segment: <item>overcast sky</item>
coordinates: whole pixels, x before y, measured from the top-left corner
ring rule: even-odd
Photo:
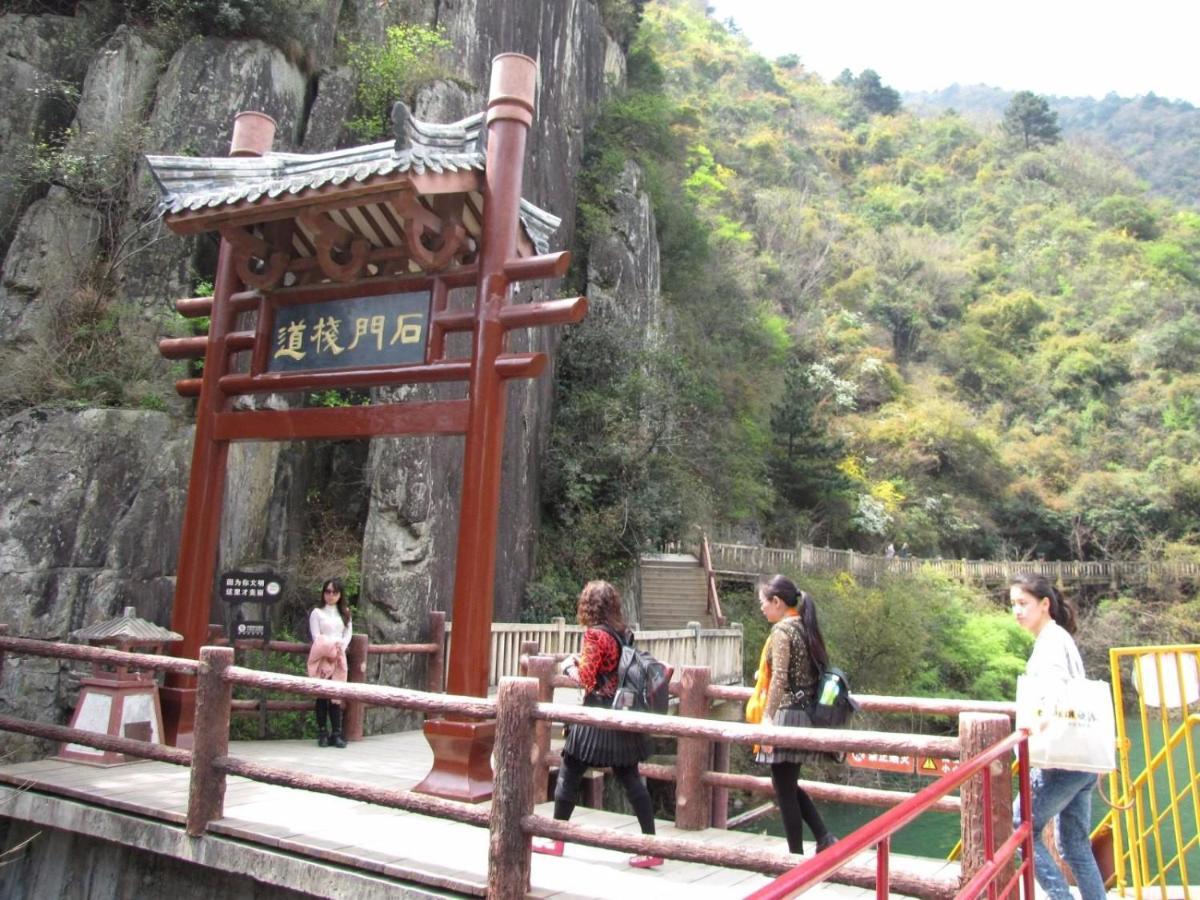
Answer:
[[[867,67],[877,71],[885,83],[901,91],[937,90],[958,83],[964,85],[982,83],[1009,90],[1029,90],[1046,95],[1102,97],[1111,91],[1127,97],[1150,93],[1200,106],[1200,0],[1141,0],[1121,3],[1092,0],[1008,0],[1002,3],[952,0],[708,0],[719,22],[733,17],[757,51],[770,58],[795,52],[806,67],[829,81],[847,67],[856,74]]]

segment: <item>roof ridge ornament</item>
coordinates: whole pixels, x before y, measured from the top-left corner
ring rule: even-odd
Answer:
[[[409,133],[409,123],[412,119],[412,114],[407,105],[402,101],[397,101],[392,105],[391,116],[391,123],[395,140],[394,147],[394,153],[398,154],[411,148],[411,137]]]

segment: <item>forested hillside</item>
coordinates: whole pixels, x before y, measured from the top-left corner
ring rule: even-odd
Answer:
[[[638,549],[687,535],[695,522],[780,544],[805,541],[877,551],[889,541],[927,556],[1084,558],[1192,554],[1200,521],[1200,402],[1200,214],[1150,195],[1132,171],[1073,139],[1028,149],[953,112],[926,119],[897,108],[896,93],[871,76],[826,83],[789,58],[769,61],[683,0],[648,3],[630,53],[628,91],[610,102],[588,140],[581,230],[604,229],[619,174],[630,159],[644,168],[662,246],[662,285],[669,316],[660,341],[644,352],[631,324],[598,318],[567,334],[559,367],[558,412],[545,489],[540,592],[576,583],[578,576],[626,567]]]
[[[1152,94],[1128,99],[1112,93],[1099,100],[1088,97],[1048,97],[1049,106],[1058,116],[1064,132],[1069,137],[1089,142],[1098,153],[1112,152],[1149,185],[1151,192],[1168,198],[1185,207],[1200,208],[1200,109],[1184,101],[1174,101]],[[984,122],[998,122],[1013,93],[982,85],[954,85],[941,91],[904,94],[905,106],[918,114],[936,116],[949,109]]]

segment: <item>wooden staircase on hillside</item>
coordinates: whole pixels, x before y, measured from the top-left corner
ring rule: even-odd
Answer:
[[[640,559],[640,615],[639,624],[642,629],[676,629],[685,627],[689,622],[699,622],[704,629],[718,627],[708,609],[707,580],[705,571],[696,557],[690,554],[644,554]]]

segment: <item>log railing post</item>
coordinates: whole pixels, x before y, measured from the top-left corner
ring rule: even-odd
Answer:
[[[224,673],[234,662],[234,649],[230,647],[204,647],[200,649],[192,757],[186,828],[188,836],[202,837],[209,822],[223,816],[226,775],[213,767],[213,760],[228,753],[232,685],[224,680]]]
[[[538,703],[538,682],[533,678],[506,678],[501,680],[497,696],[495,763],[489,827],[488,897],[494,900],[517,900],[526,896],[530,885],[531,853],[530,837],[522,828],[522,819],[534,811],[534,767],[530,765],[534,748],[533,714]]]
[[[435,648],[434,652],[430,654],[427,661],[426,690],[432,693],[444,693],[445,645],[445,611],[434,610],[429,612],[429,643],[433,644]]]
[[[728,828],[728,808],[729,788],[722,786],[712,787],[712,802],[711,827],[723,829]],[[730,769],[731,744],[722,741],[713,743],[713,771],[717,773],[728,773]]]
[[[685,627],[692,631],[691,651],[689,664],[695,666],[705,665],[708,661],[702,658],[701,645],[701,623],[694,621],[688,621]]]
[[[1008,761],[1001,759],[992,763],[989,769],[969,779],[961,788],[961,824],[962,846],[961,884],[965,884],[982,868],[986,861],[1012,834],[1012,784]],[[967,712],[959,714],[960,759],[965,762],[1011,734],[1012,722],[1005,714]],[[984,777],[990,778],[991,810],[984,809]],[[992,847],[986,847],[984,821],[990,815],[991,820]]]
[[[553,650],[548,652],[561,653],[566,652],[565,639],[565,631],[566,623],[564,617],[552,617],[551,624],[555,626],[555,638]]]
[[[357,633],[352,636],[347,652],[348,683],[363,683],[366,679],[369,637],[364,633]],[[344,717],[344,736],[347,741],[359,741],[363,739],[365,707],[361,701],[353,700],[347,701]]]
[[[711,804],[711,791],[702,778],[711,765],[711,742],[706,737],[678,739],[676,799],[676,827],[686,830],[701,830],[710,826]],[[685,666],[681,672],[679,716],[702,719],[707,718],[708,704],[706,693],[710,683],[710,671],[707,667]]]
[[[0,648],[0,681],[2,683],[4,663],[4,652],[2,648]],[[7,636],[9,626],[6,624],[0,624],[0,637]]]
[[[538,720],[533,727],[535,754],[533,761],[534,779],[534,797],[535,803],[545,802],[548,798],[550,737],[551,722]],[[553,702],[553,689],[552,680],[556,670],[556,662],[554,656],[542,655],[527,656],[527,676],[537,679],[538,687],[537,698],[539,702]]]

